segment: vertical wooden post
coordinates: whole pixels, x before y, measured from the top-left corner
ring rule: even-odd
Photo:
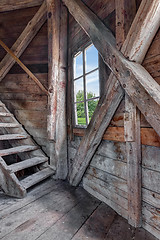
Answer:
[[[54,0],[47,0],[48,20],[48,75],[49,93],[50,95],[48,101],[48,112],[49,110],[48,119],[48,123],[47,127],[48,137],[51,141],[52,140],[56,141],[56,123],[57,103],[57,89],[59,69],[59,44],[60,38],[59,40],[60,35],[59,30],[60,32],[60,1]]]
[[[60,179],[66,179],[68,170],[67,163],[67,136],[66,113],[66,92],[67,72],[66,74],[67,66],[67,27],[68,15],[66,7],[63,6],[59,0],[47,0],[48,12],[48,68],[49,90],[50,96],[48,100],[48,106],[49,111],[48,120],[48,136],[51,141],[50,144],[50,149],[51,165],[56,167],[56,177]]]
[[[128,219],[129,223],[135,227],[141,226],[141,153],[140,130],[140,113],[126,93],[125,95],[125,114],[124,123],[125,135],[126,147],[127,157],[128,175],[127,179],[128,191]],[[133,20],[136,13],[136,0],[129,1],[123,0],[120,1],[116,0],[116,37],[118,50],[122,47]]]
[[[135,227],[140,227],[141,225],[141,146],[140,125],[140,112],[134,104],[127,94],[125,96],[125,119],[124,123],[125,135],[126,145],[127,161],[128,177],[127,175],[128,195],[128,220],[131,225]]]
[[[128,175],[127,179],[128,191],[128,220],[130,224],[136,227],[140,226],[141,212],[141,164],[140,166],[141,160],[141,154],[140,131],[140,113],[126,93],[125,96],[125,114],[124,123],[125,135],[126,147],[127,157]],[[126,4],[126,0],[122,0],[120,1],[116,0],[116,33],[117,45],[120,50],[125,40],[131,24],[133,20],[136,13],[136,4],[135,0],[130,1]]]

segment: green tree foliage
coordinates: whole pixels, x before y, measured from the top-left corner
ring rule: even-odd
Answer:
[[[94,112],[98,102],[98,100],[90,100],[89,102],[88,100],[88,105],[89,119],[91,118]],[[80,118],[85,118],[84,103],[84,102],[80,103],[78,103],[77,106],[77,117]],[[76,96],[76,101],[80,101],[84,101],[84,92],[81,90],[79,90]],[[88,92],[87,95],[87,99],[90,99],[95,97],[95,94],[91,93],[93,92]]]

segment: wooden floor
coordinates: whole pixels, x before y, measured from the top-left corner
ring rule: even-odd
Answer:
[[[38,186],[31,191],[30,191],[26,198],[22,199],[15,199],[4,196],[1,192],[0,197],[0,239],[7,240],[71,240],[69,239],[77,240],[81,240],[85,239],[92,240],[149,240],[153,240],[157,239],[143,229],[136,230],[129,225],[128,225],[126,220],[119,216],[109,207],[93,197],[86,192],[81,187],[77,188],[70,187],[66,182],[58,181],[51,179]]]

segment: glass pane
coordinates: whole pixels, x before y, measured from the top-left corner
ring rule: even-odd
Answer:
[[[88,101],[88,109],[89,121],[90,121],[93,114],[95,110],[98,103],[99,99],[96,99]]]
[[[83,82],[83,78],[81,78],[79,79],[74,81],[74,92],[75,96],[74,94],[75,98],[74,96],[75,102],[81,101],[84,101],[84,91]]]
[[[74,58],[74,79],[78,77],[83,75],[83,57],[82,52],[80,53],[75,57]]]
[[[84,106],[84,102],[80,103],[77,103],[76,105],[76,109],[77,123],[79,125],[86,125],[85,110]]]
[[[99,70],[96,71],[90,74],[86,75],[86,87],[87,99],[93,98],[94,97],[98,97],[99,95]]]
[[[86,73],[93,70],[98,67],[98,52],[96,48],[95,49],[94,45],[92,45],[88,48],[87,48],[85,52],[86,56]]]

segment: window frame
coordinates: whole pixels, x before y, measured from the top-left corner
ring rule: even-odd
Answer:
[[[86,45],[82,47],[84,48],[81,47],[77,53],[74,53],[72,57],[72,67],[73,71],[72,78],[72,92],[73,100],[72,98],[73,110],[73,119],[74,127],[77,128],[87,128],[88,125],[90,121],[89,119],[88,102],[92,100],[99,100],[100,98],[101,93],[100,74],[99,56],[99,52],[98,55],[98,67],[91,70],[92,71],[86,72],[86,50],[93,45],[94,46],[92,42],[90,42]],[[95,72],[98,71],[99,83],[99,96],[88,99],[87,100],[86,83],[86,76],[90,74]],[[84,100],[82,101],[76,101],[75,93],[74,84],[75,81],[80,79],[83,78],[83,84]],[[75,57],[77,56],[82,53],[83,69],[83,74],[75,78],[74,79],[74,75]],[[78,124],[77,113],[76,107],[78,103],[84,103],[84,111],[85,115],[86,125],[80,125]]]

